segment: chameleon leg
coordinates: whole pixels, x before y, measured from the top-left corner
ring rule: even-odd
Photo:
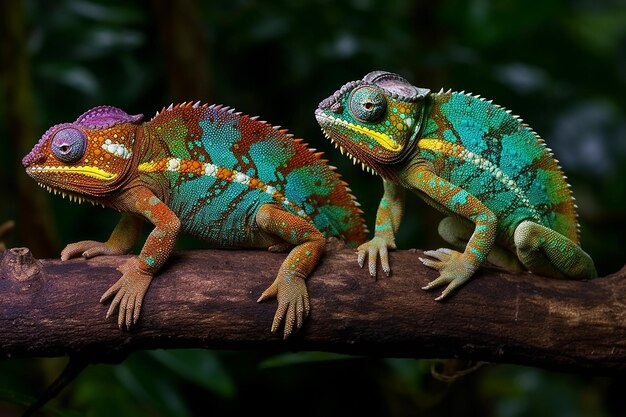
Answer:
[[[284,338],[288,337],[294,329],[299,329],[310,310],[309,299],[305,279],[317,264],[322,255],[325,244],[325,239],[321,232],[305,220],[274,205],[264,204],[257,213],[256,222],[261,230],[295,246],[282,264],[275,280],[262,294],[258,301],[273,297],[277,297],[278,305],[271,329],[275,333],[284,319]]]
[[[375,235],[373,239],[360,245],[357,249],[359,267],[364,267],[366,257],[369,257],[368,262],[368,268],[371,276],[375,278],[377,271],[377,259],[379,256],[384,274],[389,275],[391,271],[388,258],[388,250],[396,249],[395,238],[404,211],[405,193],[404,188],[389,181],[383,180],[384,192],[377,211],[375,231]]]
[[[440,235],[444,240],[457,248],[465,248],[473,232],[474,227],[472,223],[464,219],[450,216],[443,219],[439,224],[438,231]],[[522,272],[525,268],[515,254],[506,248],[495,243],[492,249],[487,256],[487,261],[494,265],[513,272]]]
[[[168,207],[147,188],[137,187],[130,190],[120,199],[119,206],[122,211],[135,213],[142,216],[156,226],[149,235],[139,255],[130,259],[117,269],[124,275],[102,295],[100,302],[104,302],[113,296],[111,304],[106,316],[108,319],[118,308],[118,326],[129,328],[138,320],[144,298],[153,276],[168,259],[172,251],[181,226],[180,220],[176,216]]]
[[[543,275],[561,278],[584,279],[596,278],[597,274],[593,261],[589,255],[573,242],[558,232],[531,221],[524,221],[517,226],[514,235],[514,239],[519,259],[532,272]]]
[[[106,242],[102,242],[87,240],[68,244],[61,253],[61,260],[67,260],[79,254],[86,258],[90,258],[102,255],[120,255],[128,253],[138,238],[144,220],[131,213],[123,213],[121,218],[117,225]]]
[[[426,196],[449,211],[470,221],[476,225],[463,253],[444,248],[433,251],[426,251],[425,254],[436,260],[420,258],[423,264],[440,272],[439,277],[422,288],[428,290],[446,284],[447,286],[436,300],[441,300],[471,277],[493,248],[497,226],[497,218],[493,212],[475,197],[463,189],[438,176],[427,168],[423,166],[417,166],[409,181],[409,186],[417,193]]]

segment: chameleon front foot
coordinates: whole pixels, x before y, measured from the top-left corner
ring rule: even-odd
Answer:
[[[357,259],[358,263],[361,268],[364,266],[366,257],[368,258],[368,269],[371,276],[376,278],[377,272],[377,259],[380,257],[381,266],[385,274],[389,277],[391,270],[389,264],[388,249],[394,249],[396,248],[394,243],[390,243],[386,240],[380,237],[374,237],[373,239],[360,245],[357,249],[358,258]]]
[[[288,277],[277,277],[275,281],[263,292],[257,302],[261,302],[267,299],[276,298],[278,302],[278,306],[273,321],[271,329],[272,333],[276,333],[284,320],[284,327],[283,336],[285,340],[295,331],[299,330],[310,311],[310,305],[308,293],[304,278],[295,274]]]
[[[448,284],[439,297],[434,300],[438,301],[443,300],[453,291],[467,281],[472,275],[474,271],[464,254],[447,248],[441,248],[434,251],[425,251],[424,254],[435,259],[421,258],[418,259],[427,267],[440,271],[440,276],[421,288],[424,290],[429,290],[443,285]]]
[[[108,255],[122,255],[128,253],[128,249],[114,246],[106,242],[102,242],[87,240],[69,244],[61,251],[61,260],[65,261],[75,256],[79,255],[87,259],[97,256]]]
[[[114,297],[106,314],[107,319],[111,316],[118,310],[118,326],[121,330],[125,327],[128,331],[132,325],[136,324],[139,318],[144,297],[148,289],[152,279],[152,275],[141,270],[137,267],[138,263],[136,258],[132,258],[125,264],[117,269],[124,273],[121,278],[102,295],[100,302],[103,303],[112,297]]]

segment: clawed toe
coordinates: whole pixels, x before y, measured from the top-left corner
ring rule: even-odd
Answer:
[[[440,301],[444,299],[455,289],[464,283],[468,279],[461,277],[456,278],[446,277],[441,276],[436,279],[432,281],[422,288],[424,290],[429,290],[448,284],[447,286],[438,297],[435,298],[435,301]]]
[[[441,276],[436,279],[428,283],[426,286],[422,287],[423,290],[429,290],[447,284],[449,284],[452,280],[451,278],[443,277],[442,278]]]
[[[434,258],[442,262],[445,262],[450,260],[455,254],[459,254],[459,252],[446,248],[438,248],[440,249],[425,251],[424,254],[426,255]]]
[[[424,265],[428,267],[436,270],[441,271],[456,257],[461,256],[459,252],[446,248],[440,248],[436,250],[425,251],[424,254],[434,259],[423,258],[421,257],[418,258]]]
[[[443,263],[438,261],[435,261],[430,259],[419,257],[418,259],[426,266],[433,269],[439,270],[443,267]]]

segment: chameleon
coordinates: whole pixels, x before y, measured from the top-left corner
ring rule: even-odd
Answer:
[[[121,218],[106,243],[88,240],[69,244],[61,251],[61,259],[127,254],[137,240],[144,221],[154,225],[139,254],[130,258],[118,268],[122,277],[101,296],[100,303],[112,299],[106,319],[118,312],[118,327],[129,330],[138,321],[144,297],[154,276],[169,258],[179,234],[185,233],[208,242],[214,248],[264,248],[273,251],[291,250],[280,267],[274,281],[260,296],[259,301],[276,297],[278,304],[271,328],[274,333],[283,325],[285,338],[300,328],[311,309],[305,281],[322,256],[327,237],[335,236],[354,246],[365,241],[368,233],[358,204],[346,183],[322,155],[286,130],[224,106],[186,102],[164,108],[149,121],[143,122],[143,114],[131,115],[114,106],[99,106],[87,111],[71,123],[60,123],[49,128],[22,162],[28,175],[49,191],[79,202],[86,201],[121,211]]]
[[[379,258],[383,273],[390,275],[389,251],[396,248],[395,239],[403,214],[407,189],[445,215],[438,227],[439,235],[456,250],[448,248],[427,251],[419,259],[424,265],[439,272],[438,277],[424,286],[424,290],[446,286],[436,300],[441,300],[469,280],[485,261],[514,272],[529,271],[554,278],[589,279],[597,276],[593,260],[580,246],[580,232],[575,201],[559,163],[543,139],[518,117],[505,108],[477,95],[442,90],[437,93],[413,85],[399,75],[383,71],[372,71],[360,80],[349,82],[319,104],[315,116],[325,135],[366,171],[381,176],[384,190],[377,211],[374,237],[357,248],[357,261],[362,268],[367,258],[370,275],[376,276]]]

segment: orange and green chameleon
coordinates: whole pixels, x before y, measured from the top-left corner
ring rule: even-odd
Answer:
[[[439,277],[425,286],[426,290],[446,285],[438,300],[442,299],[469,279],[484,261],[515,271],[527,270],[551,277],[583,279],[596,277],[593,260],[581,249],[575,202],[561,169],[544,142],[528,125],[505,109],[479,97],[461,92],[443,91],[436,93],[412,85],[399,75],[375,70],[361,80],[349,82],[321,103],[315,113],[324,133],[365,169],[381,176],[385,190],[377,212],[374,238],[358,247],[358,263],[363,266],[367,257],[370,275],[375,276],[379,257],[384,273],[390,274],[388,250],[395,249],[395,238],[404,210],[405,190],[415,193],[427,203],[447,215],[438,226],[443,239],[460,251],[444,248],[424,253],[430,258],[419,258],[423,264],[439,271]]]
[[[123,214],[107,242],[83,241],[67,245],[60,255],[64,261],[78,255],[87,258],[101,255],[127,254],[138,238],[142,224],[146,221],[155,225],[139,254],[119,267],[123,275],[101,298],[101,303],[113,298],[107,317],[118,311],[118,326],[129,328],[138,320],[143,300],[153,277],[169,258],[178,235],[184,232],[204,240],[219,248],[264,248],[273,251],[291,250],[279,269],[275,280],[262,294],[259,301],[276,296],[278,306],[271,329],[275,333],[284,321],[284,337],[300,327],[311,310],[305,280],[322,256],[327,236],[335,236],[354,246],[365,241],[367,232],[358,205],[347,186],[321,156],[283,130],[224,107],[185,103],[161,110],[151,121],[141,123],[142,115],[130,115],[115,107],[102,106],[89,110],[72,123],[59,124],[50,128],[23,161],[27,173],[48,190],[60,193],[80,202],[86,200],[116,209]]]

